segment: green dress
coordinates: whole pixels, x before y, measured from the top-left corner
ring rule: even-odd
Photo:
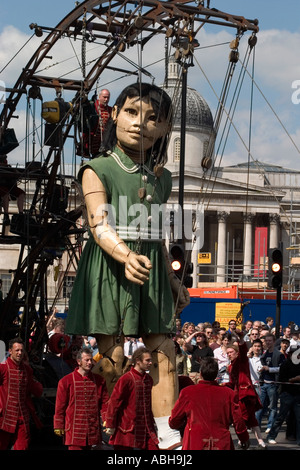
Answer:
[[[170,172],[164,168],[161,176],[156,178],[152,170],[146,164],[140,167],[116,147],[108,157],[101,156],[85,164],[79,172],[80,183],[84,169],[91,168],[97,175],[105,187],[111,215],[110,223],[116,230],[131,250],[147,256],[152,264],[149,280],[142,287],[126,280],[124,266],[115,260],[97,245],[91,233],[84,248],[79,262],[78,269],[71,295],[66,323],[66,330],[69,334],[92,335],[96,334],[117,335],[122,333],[126,336],[132,336],[146,334],[169,333],[173,330],[173,298],[162,250],[161,233],[157,220],[162,218],[159,206],[167,201],[171,192],[172,181]],[[151,201],[144,197],[142,204],[138,190],[145,186],[147,195],[153,196]]]

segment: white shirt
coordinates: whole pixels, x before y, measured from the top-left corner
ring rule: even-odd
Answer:
[[[229,365],[229,360],[227,355],[225,351],[225,354],[220,346],[213,351],[214,355],[214,358],[218,360],[219,371],[222,367]]]
[[[140,347],[144,347],[144,344],[141,342],[137,340],[133,341],[132,344],[132,354],[129,354],[129,347],[131,342],[130,340],[124,343],[124,355],[127,357],[131,358],[132,355],[135,351],[137,349]]]
[[[297,346],[299,349],[300,345],[300,341],[293,338],[290,339],[290,344],[287,350],[287,352],[289,351],[291,347],[293,347]]]
[[[225,354],[220,346],[213,351],[214,355],[214,357],[218,362],[219,371],[224,367],[228,366],[230,361],[229,360],[227,355],[225,351]],[[220,380],[220,383],[225,383],[229,382],[229,374],[227,370],[224,372]]]
[[[249,359],[249,364],[251,379],[253,384],[255,385],[259,382],[260,374],[261,373],[259,373],[262,367],[261,358],[261,356],[258,357],[254,356],[250,358]]]

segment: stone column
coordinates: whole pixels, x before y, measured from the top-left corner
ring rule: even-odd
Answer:
[[[278,214],[269,214],[270,231],[269,242],[269,248],[277,248],[278,246],[279,240],[278,235],[278,230],[280,218]]]
[[[226,268],[225,263],[226,265],[226,223],[229,213],[225,212],[218,212],[217,216],[218,218],[218,235],[217,258],[217,275],[216,282],[225,282]]]
[[[244,214],[244,246],[243,248],[244,254],[243,275],[248,277],[249,275],[251,278],[252,256],[252,226],[253,220],[255,216],[254,215],[254,214],[249,213],[251,214]]]
[[[192,274],[193,280],[193,288],[197,288],[198,286],[198,282],[202,280],[198,278],[198,249],[196,248],[197,249],[193,249],[191,255],[191,261],[193,264],[193,276]]]

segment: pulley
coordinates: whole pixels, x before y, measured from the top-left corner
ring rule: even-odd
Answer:
[[[211,157],[203,157],[202,162],[201,160],[201,164],[202,168],[207,170],[211,168],[212,162],[212,161]]]
[[[255,47],[255,46],[257,42],[257,36],[254,34],[252,34],[248,41],[249,47],[251,48]]]
[[[229,57],[229,61],[232,63],[237,63],[239,59],[239,52],[236,50],[232,50],[231,52],[230,50]]]
[[[35,85],[31,87],[28,92],[28,97],[33,99],[37,99],[37,98],[41,100],[41,101],[43,100],[40,87],[39,87]]]
[[[31,23],[29,26],[30,29],[34,29],[34,32],[37,37],[42,37],[43,35],[43,33],[42,28],[35,23]]]
[[[138,29],[142,29],[144,24],[144,19],[140,15],[136,17],[134,21],[135,27]]]

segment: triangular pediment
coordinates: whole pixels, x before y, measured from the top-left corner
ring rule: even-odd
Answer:
[[[203,177],[198,174],[186,171],[184,179],[184,189],[185,193],[196,192],[200,191],[208,195],[211,194],[215,196],[219,195],[240,198],[238,197],[263,198],[282,199],[285,195],[284,191],[276,190],[270,187],[261,186],[258,184],[249,184],[243,181],[235,180],[226,178],[218,177],[212,175]],[[176,192],[179,186],[179,173],[172,173],[173,191]]]

